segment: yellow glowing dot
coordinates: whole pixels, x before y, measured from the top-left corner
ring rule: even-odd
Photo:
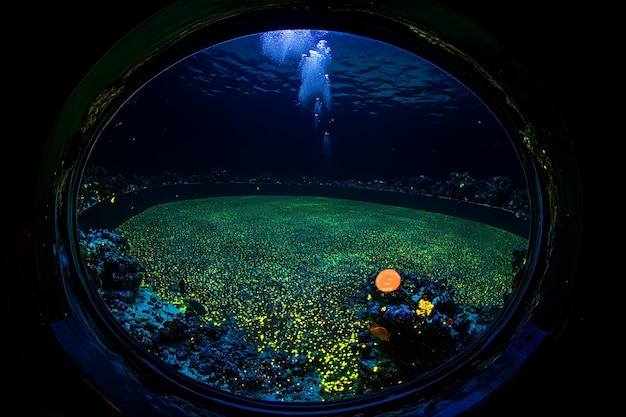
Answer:
[[[419,301],[419,306],[417,310],[416,308],[416,313],[419,315],[426,316],[430,315],[430,314],[434,307],[433,303],[427,300],[421,299]]]

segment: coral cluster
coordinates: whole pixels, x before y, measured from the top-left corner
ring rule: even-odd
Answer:
[[[484,180],[472,178],[469,174],[452,172],[447,179],[437,180],[425,175],[396,178],[391,181],[379,180],[341,180],[310,177],[288,178],[279,178],[269,173],[265,173],[252,177],[247,177],[232,175],[225,170],[212,170],[209,174],[187,176],[166,171],[155,177],[134,176],[131,180],[119,175],[109,175],[104,168],[97,166],[89,166],[85,173],[79,197],[79,211],[120,194],[157,185],[196,183],[206,184],[217,183],[308,185],[365,189],[434,196],[477,203],[499,208],[515,213],[518,218],[529,218],[528,193],[526,189],[515,188],[512,180],[508,177],[500,176]]]
[[[482,309],[461,305],[455,301],[456,291],[444,276],[433,279],[417,276],[407,273],[401,273],[402,283],[398,289],[392,292],[382,292],[374,285],[376,274],[364,283],[357,296],[368,299],[366,307],[358,313],[359,317],[374,324],[374,329],[384,328],[386,337],[381,339],[374,331],[360,333],[359,346],[362,358],[360,364],[362,370],[360,383],[362,391],[376,391],[416,377],[448,360],[474,340],[476,335],[480,334],[493,319],[499,310],[489,306]]]

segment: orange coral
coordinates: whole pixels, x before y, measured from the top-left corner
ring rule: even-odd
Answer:
[[[381,291],[385,293],[393,292],[398,289],[401,283],[401,279],[400,275],[396,270],[392,269],[384,269],[377,274],[375,281],[376,287]]]
[[[376,323],[372,322],[371,322],[370,326],[370,330],[373,335],[378,339],[380,340],[387,341],[389,340],[391,335],[389,331],[383,327],[382,327]]]

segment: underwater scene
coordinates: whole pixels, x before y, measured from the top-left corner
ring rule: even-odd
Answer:
[[[528,247],[529,203],[524,171],[508,134],[488,107],[465,86],[440,68],[414,54],[382,42],[346,33],[300,29],[267,32],[238,38],[195,53],[159,73],[126,101],[102,130],[85,166],[78,195],[78,245],[88,282],[121,328],[156,360],[206,387],[257,400],[282,401],[335,401],[383,391],[420,378],[463,352],[497,320],[520,279]]]

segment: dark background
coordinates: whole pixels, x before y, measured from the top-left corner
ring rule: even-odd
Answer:
[[[169,1],[145,2],[110,0],[105,2],[86,2],[71,6],[57,3],[11,4],[5,17],[14,27],[4,37],[5,105],[8,109],[5,122],[5,187],[4,204],[9,211],[4,220],[9,223],[10,239],[4,290],[8,321],[3,340],[9,349],[5,356],[5,408],[15,410],[17,415],[84,416],[117,416],[114,411],[88,389],[73,370],[62,365],[63,359],[50,346],[32,346],[42,325],[36,317],[31,317],[32,299],[29,289],[20,279],[20,250],[30,234],[36,175],[43,144],[54,123],[55,118],[74,88],[100,56],[127,32]],[[599,34],[591,34],[594,17],[612,13],[600,4],[583,8],[571,2],[559,8],[542,2],[519,1],[494,3],[490,1],[464,2],[443,1],[469,16],[503,42],[509,52],[518,58],[540,83],[561,112],[568,125],[581,158],[581,170],[585,191],[585,241],[579,263],[579,299],[564,330],[554,342],[544,346],[526,365],[515,379],[481,407],[468,416],[503,415],[508,416],[581,414],[606,415],[617,401],[615,392],[604,379],[608,370],[620,380],[618,364],[624,362],[617,352],[611,335],[618,334],[621,321],[611,310],[610,294],[615,285],[598,270],[601,260],[592,256],[592,246],[610,244],[591,240],[594,191],[590,185],[597,139],[582,128],[594,116],[587,113],[591,103],[589,82],[603,65],[596,57]],[[40,355],[43,347],[47,355],[34,362],[33,355]]]
[[[388,181],[425,175],[436,181],[448,181],[452,172],[467,173],[473,178],[487,181],[496,176],[510,177],[518,189],[526,188],[523,170],[507,133],[489,108],[464,86],[435,65],[390,45],[362,37],[330,31],[323,36],[332,51],[332,57],[325,62],[330,80],[331,107],[322,109],[317,126],[313,117],[313,100],[298,104],[301,87],[300,50],[292,61],[280,64],[263,54],[259,34],[251,35],[211,47],[172,66],[152,79],[127,101],[103,130],[90,157],[90,163],[106,168],[109,174],[121,174],[130,179],[135,173],[145,176],[159,174],[165,170],[190,175],[208,175],[213,170],[226,170],[230,175],[252,177],[269,172],[280,179],[308,177],[339,180]],[[314,47],[314,40],[301,50]]]

